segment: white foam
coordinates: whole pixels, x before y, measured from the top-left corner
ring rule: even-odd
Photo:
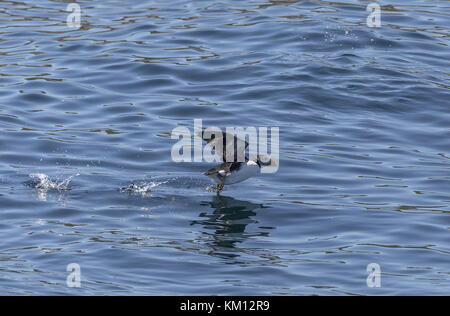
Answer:
[[[56,190],[61,191],[68,190],[71,182],[72,181],[74,177],[78,176],[81,174],[76,174],[71,176],[67,178],[62,181],[55,181],[50,179],[48,175],[41,173],[38,173],[34,174],[30,174],[29,177],[33,178],[38,180],[40,182],[33,184],[34,188],[47,191],[50,190]]]
[[[162,184],[164,184],[168,182],[169,181],[166,181],[162,182],[149,182],[133,183],[127,186],[120,189],[120,192],[124,193],[135,194],[139,194],[145,196],[145,195],[149,195],[152,191],[152,189]]]

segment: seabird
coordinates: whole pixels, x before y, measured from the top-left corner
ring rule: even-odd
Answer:
[[[223,163],[204,172],[203,175],[207,176],[213,180],[217,185],[216,191],[219,193],[223,190],[225,184],[233,184],[241,182],[260,173],[262,167],[272,165],[272,159],[267,162],[263,162],[258,155],[255,159],[249,159],[245,152],[249,144],[245,141],[233,135],[225,133],[222,133],[222,137],[218,137],[214,134],[208,136],[203,132],[198,135],[215,149],[220,158],[222,159]],[[230,152],[230,156],[233,149],[233,157],[227,157],[227,152]],[[217,150],[217,148],[222,148],[222,155]],[[245,161],[239,161],[239,158],[243,156]],[[243,151],[240,156],[239,151]],[[223,144],[219,144],[221,140]]]

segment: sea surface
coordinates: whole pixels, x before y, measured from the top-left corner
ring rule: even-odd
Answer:
[[[212,0],[208,1],[77,1],[81,8],[81,28],[67,25],[69,1],[0,1],[0,295],[449,295],[450,287],[450,1],[382,0],[381,27],[367,27],[368,1],[347,0],[323,1]],[[226,188],[219,196],[212,189],[212,182],[200,173],[215,165],[207,162],[173,162],[171,154],[173,129],[180,126],[193,130],[194,119],[202,119],[204,126],[278,127],[280,131],[279,172],[259,176]],[[381,268],[380,283],[367,282],[371,262]],[[81,287],[69,287],[76,278],[68,267],[72,262],[80,266]]]

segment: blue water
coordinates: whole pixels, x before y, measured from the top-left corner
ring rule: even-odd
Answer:
[[[0,1],[0,295],[313,295],[449,295],[450,291],[450,5],[449,1],[383,0],[381,28],[367,27],[366,1],[187,1],[80,1],[82,27],[77,29],[67,27],[67,1]],[[276,174],[266,174],[226,188],[220,196],[211,191],[211,182],[200,173],[213,166],[209,163],[176,163],[171,160],[172,130],[179,125],[193,129],[193,119],[202,119],[205,126],[280,127],[280,168]],[[81,267],[81,288],[68,288],[66,266],[76,262]],[[373,262],[381,267],[381,288],[368,287],[366,266]]]

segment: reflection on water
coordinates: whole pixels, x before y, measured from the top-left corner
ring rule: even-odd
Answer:
[[[211,202],[206,203],[213,209],[212,213],[200,213],[198,217],[206,219],[193,221],[191,225],[202,225],[205,230],[203,234],[202,238],[211,249],[211,254],[230,258],[239,257],[239,249],[235,244],[241,243],[253,236],[266,236],[268,233],[250,233],[246,232],[247,225],[259,223],[251,217],[257,215],[256,210],[264,206],[246,201],[237,200],[231,197],[218,195],[213,197]]]

